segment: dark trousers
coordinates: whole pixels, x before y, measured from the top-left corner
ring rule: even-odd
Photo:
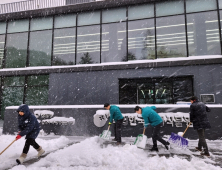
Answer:
[[[205,138],[205,129],[198,129],[197,131],[199,138],[198,144],[198,148],[202,149],[202,147],[207,154],[208,152],[208,148]]]
[[[114,124],[114,130],[115,138],[117,142],[121,142],[121,128],[123,121],[123,119],[119,119],[121,120],[117,120]]]
[[[170,144],[168,142],[164,140],[158,135],[161,127],[162,127],[162,123],[158,124],[158,125],[153,127],[152,131],[152,135],[153,145],[155,147],[157,147],[157,141],[161,142],[164,146],[165,145]]]
[[[27,154],[29,150],[31,144],[35,149],[39,149],[40,146],[36,143],[35,139],[30,138],[29,137],[26,141],[25,145],[23,149],[23,153]]]

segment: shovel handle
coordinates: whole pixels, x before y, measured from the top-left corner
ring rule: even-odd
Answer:
[[[12,145],[16,140],[16,138],[12,143],[7,146],[0,154],[0,155]]]
[[[180,137],[184,137],[183,136],[191,124],[191,121],[183,133],[184,134]]]
[[[108,130],[109,132],[110,125],[108,126]]]
[[[143,134],[144,136],[145,133],[145,129],[144,127]]]

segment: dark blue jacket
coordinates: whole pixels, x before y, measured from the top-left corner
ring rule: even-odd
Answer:
[[[38,135],[40,130],[40,127],[38,122],[36,118],[29,110],[29,109],[28,105],[24,104],[20,106],[19,107],[17,110],[18,113],[20,111],[25,113],[23,114],[25,115],[21,116],[18,114],[18,127],[20,132],[19,135],[21,136],[25,136],[26,134],[26,139],[31,138],[36,139]]]

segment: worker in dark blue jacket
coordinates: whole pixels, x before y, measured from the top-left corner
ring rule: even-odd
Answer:
[[[18,114],[18,127],[19,131],[17,137],[16,135],[16,140],[20,139],[21,137],[26,136],[26,140],[22,155],[15,161],[19,164],[21,164],[25,161],[24,160],[26,157],[29,150],[31,144],[36,150],[37,150],[38,154],[37,156],[39,157],[45,152],[42,148],[42,147],[37,144],[35,140],[37,137],[40,131],[40,127],[38,122],[36,118],[29,110],[29,109],[28,105],[24,104],[21,104],[17,110]]]
[[[135,110],[136,113],[141,114],[144,120],[144,128],[148,128],[147,127],[150,123],[153,128],[152,131],[152,135],[153,145],[152,149],[149,150],[153,151],[157,151],[158,153],[157,141],[161,142],[165,147],[168,151],[170,143],[164,140],[158,135],[163,121],[161,117],[155,112],[156,108],[155,106],[148,107],[142,108],[138,106],[136,106],[134,110]]]
[[[117,145],[121,144],[122,140],[121,142],[121,127],[123,122],[123,118],[124,119],[120,110],[119,107],[118,107],[114,105],[110,105],[109,103],[105,103],[104,106],[105,109],[110,111],[110,119],[109,124],[110,126],[113,122],[113,120],[115,121],[114,126],[114,131],[115,139],[114,137],[113,141],[117,141],[116,145],[117,143]]]

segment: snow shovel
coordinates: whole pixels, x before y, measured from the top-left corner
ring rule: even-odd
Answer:
[[[111,131],[109,131],[110,125],[108,126],[108,130],[104,130],[100,136],[100,138],[104,139],[105,140],[109,140],[111,136]]]
[[[169,142],[178,146],[182,148],[182,149],[186,149],[188,146],[188,141],[184,138],[183,137],[185,133],[191,124],[191,121],[181,136],[177,134],[173,133],[171,133],[171,135],[168,141]]]
[[[5,148],[0,154],[0,155],[12,145],[16,140],[16,138],[12,143]]]
[[[145,134],[144,136],[145,132],[145,128],[144,127],[143,134],[141,134],[138,135],[134,143],[134,145],[135,145],[139,148],[145,149],[146,144],[147,140],[147,136]]]

